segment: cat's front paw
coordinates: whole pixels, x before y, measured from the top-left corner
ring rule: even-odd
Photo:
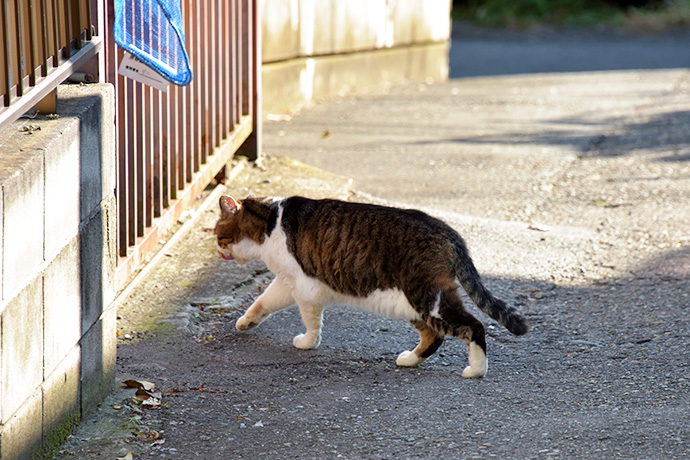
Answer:
[[[257,326],[259,323],[254,321],[251,319],[246,316],[248,315],[244,315],[237,320],[235,325],[237,329],[241,331],[245,331],[253,328]]]
[[[293,344],[296,348],[303,349],[313,349],[317,348],[320,344],[321,338],[320,334],[316,335],[306,334],[300,334],[293,338]]]
[[[397,357],[396,363],[398,366],[407,367],[415,367],[425,361],[425,358],[420,358],[412,351],[404,351]]]

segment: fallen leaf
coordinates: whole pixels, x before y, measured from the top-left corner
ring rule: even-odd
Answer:
[[[537,231],[546,232],[550,231],[551,229],[550,227],[539,223],[534,222],[529,225],[528,229]]]
[[[117,457],[117,460],[134,460],[133,454],[131,452],[127,452],[125,456],[123,457]]]
[[[143,400],[141,401],[146,400],[150,398],[155,398],[159,399],[163,398],[161,392],[154,392],[145,390],[141,388],[138,388],[135,394],[137,398]]]
[[[165,443],[165,439],[159,439],[155,441],[150,445],[152,446],[161,445]]]
[[[160,437],[160,433],[157,431],[153,430],[149,430],[149,431],[144,432],[139,435],[140,441],[148,443],[157,441]]]
[[[116,410],[120,410],[124,407],[121,405],[114,404],[113,403],[112,408]]]
[[[133,388],[139,388],[143,389],[147,391],[152,391],[156,388],[154,383],[142,380],[135,380],[131,379],[123,382],[126,387]]]

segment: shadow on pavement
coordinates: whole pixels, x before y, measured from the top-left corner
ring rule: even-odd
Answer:
[[[416,141],[410,144],[424,145],[452,143],[467,144],[504,145],[569,146],[580,152],[581,157],[595,157],[599,156],[614,157],[635,154],[656,154],[661,151],[667,154],[653,161],[678,162],[690,161],[690,147],[687,142],[687,130],[690,125],[690,111],[682,110],[658,114],[646,120],[636,121],[630,117],[607,117],[594,122],[589,120],[568,118],[541,121],[545,129],[531,133],[520,130],[504,132],[499,135],[494,134]],[[581,130],[583,126],[594,126],[609,127],[610,134],[603,134],[593,139],[591,132]],[[569,130],[566,126],[574,127]]]

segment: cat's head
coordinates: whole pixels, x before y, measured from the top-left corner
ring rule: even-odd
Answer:
[[[245,263],[249,260],[259,258],[259,249],[265,238],[270,213],[269,200],[262,198],[251,197],[238,201],[229,196],[222,196],[219,201],[220,215],[215,227],[215,232],[217,239],[217,248],[220,255],[223,259],[230,260],[234,259],[241,263]]]

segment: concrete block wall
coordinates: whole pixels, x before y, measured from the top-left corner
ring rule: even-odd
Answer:
[[[315,101],[336,97],[355,92],[378,90],[405,81],[445,80],[448,75],[448,50],[450,38],[450,18],[451,0],[262,0],[262,17],[263,105],[263,116],[293,112]]]
[[[81,417],[110,391],[114,382],[116,333],[116,311],[109,307],[114,297],[114,274],[117,258],[115,183],[114,105],[112,88],[109,84],[58,87],[58,119],[39,118],[17,121],[0,134],[0,460],[38,458],[61,444]]]

